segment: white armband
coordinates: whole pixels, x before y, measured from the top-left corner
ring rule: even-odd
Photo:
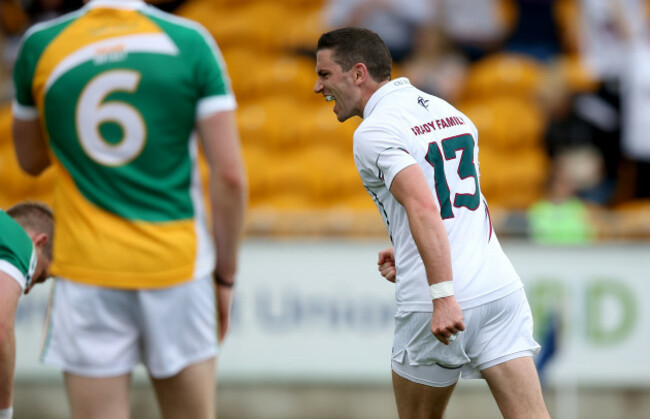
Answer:
[[[454,295],[453,285],[453,281],[446,281],[444,282],[438,283],[430,285],[430,293],[433,300],[450,296]]]
[[[0,410],[0,419],[12,419],[13,417],[13,408],[11,407],[7,407],[9,408],[1,409]]]

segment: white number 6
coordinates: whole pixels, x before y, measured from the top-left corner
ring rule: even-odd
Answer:
[[[110,166],[119,166],[129,162],[139,155],[145,143],[146,137],[146,127],[140,112],[134,107],[128,103],[115,101],[104,103],[104,99],[111,93],[118,91],[135,92],[142,76],[138,72],[126,70],[111,70],[96,77],[89,82],[80,96],[76,111],[76,126],[81,145],[87,154],[94,160],[103,165]],[[107,142],[102,136],[99,129],[102,123],[113,122],[120,126],[123,136],[120,142],[114,144]]]

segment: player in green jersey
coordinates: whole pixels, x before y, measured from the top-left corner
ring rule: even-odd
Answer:
[[[12,415],[13,380],[15,363],[15,346],[14,325],[16,311],[21,294],[28,293],[35,284],[42,282],[48,277],[48,270],[52,256],[53,220],[51,210],[44,205],[33,203],[21,203],[11,208],[6,212],[0,210],[0,419],[10,419]]]
[[[53,244],[52,275],[58,278],[48,322],[48,333],[41,359],[63,370],[73,418],[128,419],[130,375],[137,364],[144,364],[152,380],[164,418],[212,419],[215,415],[215,367],[218,345],[228,328],[246,200],[246,181],[234,113],[236,103],[220,50],[205,29],[194,22],[165,13],[139,0],[91,0],[82,9],[33,27],[24,35],[14,69],[13,135],[19,163],[27,173],[38,174],[51,164],[55,175],[54,202],[57,236]],[[210,214],[204,199],[198,162],[199,138],[209,166]]]

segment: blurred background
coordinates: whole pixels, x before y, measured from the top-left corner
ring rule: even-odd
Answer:
[[[314,49],[319,35],[330,28],[352,25],[372,28],[387,42],[395,61],[393,77],[407,76],[417,87],[448,100],[473,120],[479,130],[481,188],[488,201],[496,231],[525,284],[535,318],[535,334],[545,348],[537,360],[549,409],[554,418],[650,418],[650,309],[640,299],[650,288],[650,0],[151,0],[157,7],[201,23],[213,34],[225,58],[239,106],[238,120],[250,186],[250,202],[232,332],[219,359],[219,415],[224,418],[396,418],[390,379],[393,302],[393,286],[381,279],[375,268],[377,251],[390,245],[380,216],[361,184],[353,162],[351,144],[358,119],[339,124],[322,95],[315,95]],[[21,36],[30,25],[80,7],[82,0],[0,0],[0,209],[29,198],[51,203],[52,172],[35,179],[19,172],[10,135],[13,64]],[[68,418],[60,373],[38,364],[38,355],[49,285],[21,300],[17,322],[18,357],[15,411],[17,418]],[[485,383],[473,380],[460,382],[450,404],[448,418],[500,418]],[[155,401],[142,370],[134,376],[134,418],[158,418]]]

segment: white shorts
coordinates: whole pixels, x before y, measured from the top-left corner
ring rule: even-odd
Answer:
[[[173,376],[188,366],[216,356],[218,352],[216,333],[216,313],[214,283],[209,276],[166,288],[143,290],[122,290],[88,285],[57,278],[53,291],[48,316],[46,334],[41,354],[41,362],[59,367],[69,373],[90,377],[110,377],[130,373],[137,364],[143,363],[154,378],[165,378]]]
[[[516,358],[536,355],[542,347],[533,339],[533,321],[531,311],[523,288],[515,292],[492,302],[463,311],[465,331],[459,333],[457,339],[447,346],[438,341],[430,330],[431,313],[417,312],[398,314],[395,319],[395,336],[391,364],[394,372],[404,378],[417,383],[435,387],[446,387],[456,383],[462,373],[462,378],[482,378],[482,370]]]

